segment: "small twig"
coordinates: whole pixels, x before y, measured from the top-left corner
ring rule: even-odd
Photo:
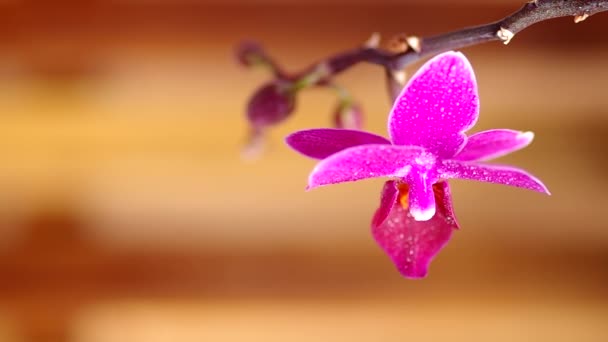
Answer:
[[[364,47],[341,53],[330,57],[301,73],[297,74],[301,77],[311,70],[318,70],[319,64],[327,67],[327,73],[326,77],[330,77],[343,71],[360,62],[365,62],[380,65],[387,69],[397,71],[427,56],[451,50],[492,41],[501,41],[506,44],[519,32],[536,23],[554,18],[570,16],[574,17],[575,22],[579,22],[594,14],[608,10],[608,0],[538,0],[528,2],[520,9],[514,13],[496,22],[420,39],[419,49],[409,49],[404,52],[396,53],[376,48]]]

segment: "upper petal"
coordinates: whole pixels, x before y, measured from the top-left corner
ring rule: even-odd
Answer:
[[[495,129],[477,133],[469,136],[465,145],[461,151],[451,159],[466,161],[476,161],[492,159],[508,154],[528,146],[532,141],[535,135],[531,132],[524,132],[506,129]]]
[[[286,138],[286,142],[290,147],[306,156],[317,159],[323,159],[333,154],[350,147],[367,144],[390,144],[389,140],[383,137],[370,133],[358,130],[336,129],[331,129],[317,129],[303,130],[293,133]]]
[[[409,146],[398,146],[379,144],[371,144],[352,147],[341,151],[332,155],[318,163],[310,175],[308,182],[308,190],[319,186],[363,179],[387,176],[405,177],[411,168],[411,164],[415,162],[416,157],[422,156],[425,152],[422,148]]]
[[[423,65],[419,71],[412,77],[396,101],[390,113],[388,126],[389,134],[393,143],[399,145],[412,145],[424,147],[430,152],[444,158],[452,157],[462,146],[466,139],[464,132],[474,125],[478,117],[479,103],[476,80],[471,66],[467,59],[459,52],[446,52],[435,57]]]
[[[447,160],[442,162],[440,169],[440,177],[445,179],[456,178],[481,181],[518,187],[527,189],[547,194],[550,194],[546,186],[540,180],[523,170],[512,167],[491,165],[476,163],[451,160]]]

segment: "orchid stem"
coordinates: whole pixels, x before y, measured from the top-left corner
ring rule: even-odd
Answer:
[[[554,18],[572,16],[577,23],[586,19],[591,15],[608,10],[608,0],[536,0],[527,3],[517,11],[499,21],[479,26],[467,28],[421,39],[419,49],[409,49],[403,52],[397,53],[372,47],[366,47],[358,48],[331,56],[308,68],[301,73],[297,73],[299,80],[308,73],[323,69],[327,71],[326,77],[318,78],[319,82],[324,82],[329,78],[344,71],[361,62],[365,62],[382,66],[387,70],[387,75],[392,71],[399,71],[411,64],[425,57],[447,51],[492,41],[501,41],[506,45],[519,32],[536,23]],[[395,84],[392,80],[388,78],[390,95],[394,97]]]

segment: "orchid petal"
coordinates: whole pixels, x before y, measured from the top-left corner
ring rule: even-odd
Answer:
[[[463,161],[477,161],[493,159],[519,150],[527,146],[532,142],[534,135],[532,132],[524,132],[506,129],[495,129],[477,133],[468,137],[466,144],[463,148],[453,159]]]
[[[451,224],[452,224],[455,229],[459,229],[459,225],[456,218],[454,211],[450,188],[447,181],[439,181],[433,185],[433,189],[435,194],[435,198],[437,205],[438,213],[444,216],[446,221]]]
[[[397,99],[390,113],[388,128],[392,142],[397,145],[411,145],[424,147],[428,151],[440,157],[447,158],[454,156],[466,141],[465,131],[472,127],[478,118],[479,103],[476,80],[471,66],[467,59],[459,52],[447,52],[435,57],[423,65],[419,71],[413,76]]]
[[[372,225],[377,226],[381,225],[388,216],[392,207],[396,200],[398,192],[395,182],[393,180],[385,182],[381,195],[380,206],[375,213],[372,220]]]
[[[287,144],[295,150],[306,156],[317,159],[323,159],[333,154],[348,148],[360,145],[369,144],[391,144],[389,140],[383,137],[363,131],[342,129],[311,129],[296,132],[288,136],[286,139]]]
[[[330,156],[318,163],[310,175],[308,182],[308,190],[319,186],[386,176],[405,177],[411,168],[410,164],[414,162],[417,157],[424,155],[424,150],[418,147],[406,146],[398,146],[379,144],[371,144],[352,147],[341,151]]]
[[[456,178],[507,185],[531,190],[547,194],[551,194],[540,180],[523,170],[512,167],[463,162],[451,160],[447,160],[442,162],[440,176],[445,179]]]
[[[372,234],[379,245],[391,259],[401,274],[408,278],[421,278],[427,275],[430,262],[448,242],[455,227],[452,222],[444,217],[441,209],[429,221],[416,221],[402,205],[396,197],[389,212],[384,220],[377,219],[385,206],[385,202],[383,198],[381,207],[377,211],[372,224]],[[438,201],[437,205],[442,206]]]

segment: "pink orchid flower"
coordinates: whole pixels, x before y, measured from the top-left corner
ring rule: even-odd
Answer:
[[[385,183],[381,198],[381,203],[372,220],[372,231],[375,239],[405,277],[418,278],[426,276],[430,262],[447,243],[458,224],[454,215],[449,186],[446,180],[457,178],[508,185],[550,194],[542,182],[525,171],[514,167],[491,165],[481,162],[519,150],[531,143],[534,133],[502,129],[484,131],[468,136],[463,133],[472,128],[478,118],[479,102],[476,80],[470,63],[460,52],[447,52],[432,58],[412,77],[394,104],[388,119],[388,131],[390,139],[362,131],[339,129],[314,129],[295,132],[285,139],[290,147],[307,156],[321,160],[309,176],[307,190],[326,185],[386,176],[391,179]]]

